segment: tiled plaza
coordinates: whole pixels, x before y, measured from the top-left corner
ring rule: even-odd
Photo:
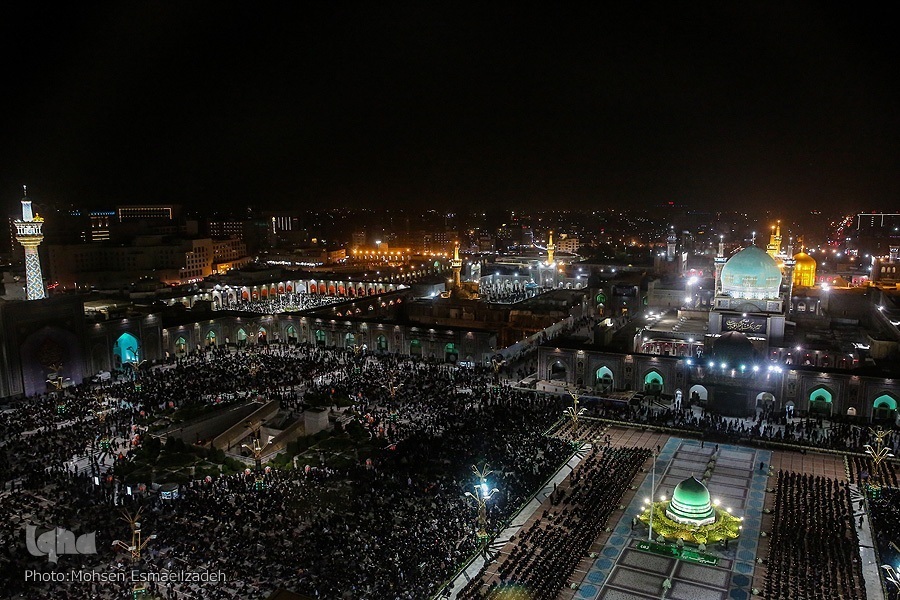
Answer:
[[[670,437],[664,444],[656,463],[656,477],[648,472],[628,503],[626,509],[615,524],[599,555],[590,566],[573,596],[577,600],[625,600],[660,599],[663,593],[663,582],[668,578],[672,584],[665,597],[680,600],[745,600],[749,598],[760,530],[760,518],[765,498],[766,476],[771,458],[770,451],[727,445],[702,444],[698,441]],[[657,498],[664,493],[669,498],[675,486],[690,475],[702,478],[710,459],[718,450],[717,460],[708,482],[710,494],[735,515],[744,517],[742,536],[725,548],[717,545],[708,547],[706,552],[719,558],[717,566],[700,565],[646,552],[637,547],[640,542],[647,539],[648,530],[642,524],[632,528],[632,519],[640,513],[644,498],[651,496],[651,480],[655,479]]]

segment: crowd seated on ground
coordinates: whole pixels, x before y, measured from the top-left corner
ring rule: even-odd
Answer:
[[[859,542],[853,522],[853,514],[849,487],[845,482],[807,474],[778,471],[773,522],[766,572],[764,597],[771,600],[830,600],[834,598],[853,600],[865,598],[865,589],[859,557]]]
[[[560,416],[559,399],[516,390],[498,382],[491,368],[457,367],[398,356],[374,356],[307,345],[269,344],[233,352],[224,348],[200,349],[100,386],[77,386],[23,402],[1,413],[0,474],[8,496],[0,529],[0,568],[20,570],[23,566],[46,570],[46,558],[28,555],[21,524],[67,527],[74,532],[97,531],[97,554],[60,558],[69,566],[127,571],[129,560],[111,552],[112,538],[128,539],[128,527],[117,519],[118,507],[143,508],[142,528],[157,535],[142,559],[149,570],[179,569],[223,572],[227,584],[178,583],[156,590],[167,598],[259,598],[282,586],[319,598],[426,599],[475,549],[475,509],[463,496],[477,482],[470,467],[487,465],[499,491],[487,506],[487,530],[493,534],[570,455],[571,444],[543,434]],[[183,484],[180,499],[169,503],[158,496],[133,491],[104,471],[111,465],[128,461],[144,431],[133,427],[186,408],[275,396],[289,410],[302,410],[308,397],[343,406],[342,429],[356,428],[372,451],[344,458],[345,467],[331,467],[323,454],[308,454],[296,470],[269,472],[259,484],[256,475],[235,474]],[[57,582],[28,585],[23,581],[3,580],[0,595],[20,594],[24,598],[120,597],[125,588],[114,584],[79,586]]]
[[[61,557],[67,566],[128,568],[128,560],[110,552],[111,539],[127,537],[127,528],[116,518],[119,507],[146,506],[144,523],[160,537],[148,549],[145,561],[156,568],[220,569],[227,575],[227,586],[175,584],[159,591],[172,598],[260,598],[276,587],[288,587],[320,598],[425,598],[474,551],[474,508],[462,496],[474,483],[470,465],[488,463],[501,491],[487,507],[488,530],[493,533],[555,471],[572,448],[563,441],[542,435],[561,415],[570,398],[519,391],[499,381],[492,367],[461,367],[395,355],[374,356],[343,349],[274,342],[237,349],[221,347],[201,348],[125,373],[108,382],[78,385],[14,403],[0,413],[0,571],[20,571],[23,566],[47,570],[46,557],[32,557],[25,548],[23,524],[65,527],[77,533],[96,531],[98,554]],[[343,426],[360,428],[378,449],[369,456],[349,455],[350,466],[334,468],[316,456],[306,469],[269,473],[264,489],[256,489],[256,477],[232,475],[186,484],[181,502],[163,503],[158,496],[131,492],[107,470],[129,460],[146,436],[146,425],[171,419],[174,413],[253,399],[278,399],[287,410],[302,411],[311,396],[346,407],[341,417]],[[844,425],[824,431],[814,419],[777,427],[762,420],[756,426],[706,413],[628,407],[624,409],[598,409],[595,414],[641,423],[664,424],[723,440],[760,438],[854,449],[872,440],[863,429]],[[92,583],[90,588],[54,583],[30,587],[18,579],[0,578],[0,597],[17,593],[23,598],[120,597],[122,588]],[[575,518],[564,502],[558,520],[576,530],[562,550],[578,549],[591,525]],[[536,565],[533,585],[552,590],[557,578]],[[581,432],[560,428],[563,438],[582,439],[599,426],[584,421]],[[520,353],[519,361],[533,361],[532,351]],[[556,500],[584,501],[574,493]],[[503,368],[512,373],[520,363],[514,361]],[[547,538],[536,529],[530,539]],[[589,477],[577,487],[592,488]]]
[[[497,563],[490,565],[491,573],[484,570],[468,583],[458,596],[460,600],[502,599],[515,598],[515,590],[523,590],[529,600],[552,600],[556,598],[598,535],[606,525],[632,480],[651,453],[649,449],[627,448],[602,448],[595,446],[573,472],[567,486],[551,492],[550,505],[533,524],[516,537],[512,551],[499,557]]]
[[[900,489],[881,488],[878,493],[869,497],[868,504],[869,512],[871,516],[880,563],[891,565],[895,568],[900,562],[900,550],[897,549],[897,545],[900,540]],[[900,596],[900,591],[895,584],[885,581],[885,587],[891,593],[889,597],[893,600]],[[885,577],[887,573],[880,571],[881,576]]]

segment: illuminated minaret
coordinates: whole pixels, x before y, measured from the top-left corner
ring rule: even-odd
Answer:
[[[772,226],[772,232],[770,236],[770,240],[766,250],[767,253],[774,258],[781,253],[781,246],[782,238],[780,230],[780,221],[778,221],[776,226]]]
[[[451,264],[453,275],[453,289],[458,289],[461,284],[461,279],[460,277],[462,262],[459,256],[459,244],[457,241],[454,248],[454,256],[451,262]]]
[[[27,186],[22,186],[25,194],[21,202],[22,206],[22,219],[14,221],[16,228],[16,239],[25,249],[26,289],[27,300],[45,299],[43,279],[38,251],[38,247],[43,239],[42,229],[43,219],[38,215],[33,214],[31,201],[27,199]]]
[[[792,295],[794,278],[793,273],[796,262],[793,251],[793,238],[789,237],[786,254],[783,260],[784,270],[784,280],[786,284],[785,295],[785,303],[786,311],[790,314],[792,307]]]
[[[720,235],[720,241],[719,241],[717,254],[714,260],[715,272],[715,293],[719,293],[721,289],[721,272],[726,262],[726,259],[724,255],[724,235]]]
[[[553,240],[553,234],[550,230],[549,237],[549,242],[547,246],[547,254],[548,252],[547,263],[548,265],[552,265],[554,262],[555,246]]]
[[[672,262],[675,256],[677,237],[675,233],[674,226],[671,226],[670,231],[667,237],[667,249],[666,258],[667,262]]]

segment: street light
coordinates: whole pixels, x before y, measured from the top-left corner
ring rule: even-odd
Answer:
[[[895,591],[900,591],[900,577],[894,568],[889,565],[885,564],[880,566],[886,573],[886,579],[896,587]]]
[[[875,429],[869,428],[870,433],[876,437],[876,444],[875,448],[868,444],[864,444],[865,453],[871,457],[873,465],[872,475],[876,476],[880,482],[879,466],[887,458],[892,458],[894,455],[890,452],[890,448],[884,446],[884,438],[888,436],[891,432],[890,430],[882,430],[880,426]]]
[[[650,515],[648,535],[648,541],[652,541],[653,525],[654,504],[655,496],[655,477],[656,461],[658,455],[656,451],[653,451],[653,464],[651,474],[651,490],[649,503]]]
[[[585,413],[585,408],[578,409],[578,405],[580,396],[576,388],[570,386],[567,389],[568,394],[573,398],[573,406],[565,408],[564,414],[566,414],[571,418],[574,430],[578,425],[578,417]]]
[[[493,495],[499,491],[497,488],[489,489],[486,479],[493,471],[488,470],[488,465],[486,464],[480,472],[475,465],[471,466],[474,473],[480,481],[473,486],[476,493],[469,492],[465,492],[464,496],[474,500],[478,510],[477,523],[478,527],[476,535],[479,540],[485,540],[488,536],[486,529],[487,522],[486,507],[486,503]]]
[[[129,524],[132,534],[131,542],[129,543],[119,540],[114,540],[111,546],[127,551],[131,557],[133,569],[138,569],[140,566],[141,552],[151,540],[155,540],[157,536],[153,534],[142,540],[141,524],[139,520],[142,511],[142,507],[132,516],[128,512],[123,510],[123,520]],[[136,598],[146,593],[146,586],[144,582],[134,583],[133,592],[133,598]]]
[[[257,435],[253,440],[252,445],[242,444],[242,447],[247,449],[254,456],[257,475],[261,468],[261,458],[274,439],[274,436],[269,436],[265,445],[261,445],[259,437],[260,424],[257,423],[255,432]]]

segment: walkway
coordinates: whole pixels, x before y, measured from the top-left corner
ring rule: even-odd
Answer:
[[[484,554],[480,554],[468,564],[464,570],[452,581],[450,598],[455,600],[458,594],[470,580],[478,576],[485,564],[492,562],[491,556],[497,554],[535,515],[554,489],[554,487],[562,483],[578,465],[593,446],[586,444],[573,455],[568,462],[559,469],[548,482],[516,516],[511,522],[489,545],[487,561]]]

